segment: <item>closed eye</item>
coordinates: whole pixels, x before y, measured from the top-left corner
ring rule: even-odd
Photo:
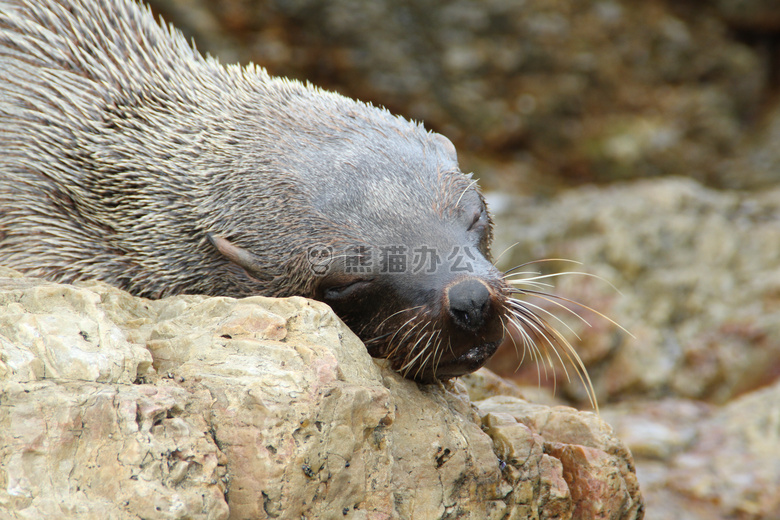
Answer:
[[[468,228],[468,231],[477,231],[486,226],[488,222],[487,213],[484,208],[477,212],[474,216]]]
[[[325,288],[323,292],[323,300],[327,302],[330,301],[342,301],[355,296],[357,294],[363,289],[367,287],[371,284],[371,280],[357,279],[356,280],[330,287]]]

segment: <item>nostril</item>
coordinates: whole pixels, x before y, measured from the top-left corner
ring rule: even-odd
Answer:
[[[485,284],[476,279],[471,278],[459,282],[452,286],[448,289],[449,309],[451,315],[456,324],[465,329],[475,331],[484,325],[490,302],[490,293]]]
[[[451,307],[450,310],[452,315],[455,319],[455,321],[462,324],[467,325],[472,321],[470,317],[468,312],[457,309]]]

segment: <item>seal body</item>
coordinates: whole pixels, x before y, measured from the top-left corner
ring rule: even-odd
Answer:
[[[325,300],[364,341],[372,355],[389,358],[393,367],[424,383],[477,370],[496,349],[504,334],[507,292],[503,278],[488,259],[492,225],[482,197],[470,176],[460,172],[454,148],[446,138],[388,112],[299,82],[271,77],[260,67],[224,66],[197,53],[174,28],[158,25],[148,9],[129,0],[0,0],[0,264],[63,283],[98,278],[143,297],[158,298],[174,294],[305,296]]]

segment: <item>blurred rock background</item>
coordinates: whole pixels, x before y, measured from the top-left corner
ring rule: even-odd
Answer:
[[[486,188],[505,190],[508,182],[528,193],[566,185],[665,175],[688,175],[717,187],[752,188],[773,183],[772,167],[779,159],[766,143],[779,131],[774,100],[777,83],[779,4],[773,0],[669,1],[636,2],[609,0],[573,2],[553,0],[460,0],[445,2],[434,0],[155,0],[151,4],[195,40],[200,50],[217,55],[225,62],[256,62],[274,74],[308,80],[323,87],[385,106],[449,136],[462,152],[464,167],[479,171]]]
[[[529,268],[543,272],[584,271],[611,281],[621,293],[596,278],[574,275],[553,279],[552,293],[581,302],[613,318],[633,334],[633,338],[592,312],[582,312],[590,327],[555,306],[548,307],[574,330],[568,335],[589,368],[604,415],[633,449],[650,519],[780,518],[780,231],[780,0],[654,1],[467,0],[153,0],[153,9],[194,39],[199,50],[218,56],[223,62],[255,62],[275,74],[299,79],[386,107],[448,136],[458,147],[463,171],[474,171],[487,194],[497,224],[494,250],[503,268],[542,258],[569,258],[583,265],[549,261]],[[510,341],[493,361],[490,368],[523,384],[537,385],[536,366],[520,361]],[[587,407],[583,385],[556,365],[540,378],[544,389],[556,384],[555,399]]]

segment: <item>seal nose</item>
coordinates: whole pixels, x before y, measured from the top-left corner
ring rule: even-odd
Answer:
[[[490,302],[490,293],[487,287],[480,280],[469,278],[452,285],[448,289],[449,311],[454,320],[457,325],[466,330],[475,331],[479,329],[484,325]]]

